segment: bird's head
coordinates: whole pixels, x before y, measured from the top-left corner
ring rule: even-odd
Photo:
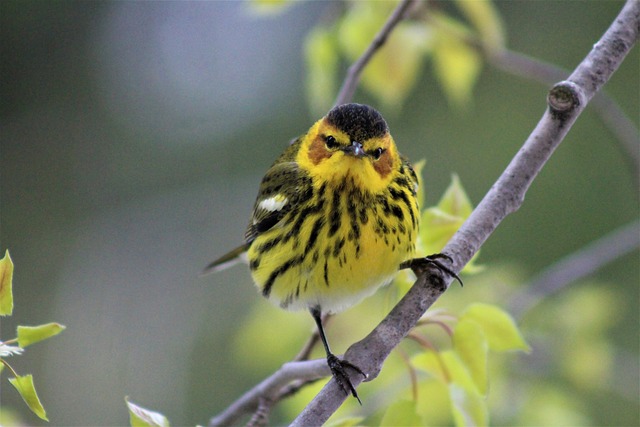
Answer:
[[[401,161],[396,147],[387,125],[380,113],[371,107],[359,104],[345,104],[334,108],[324,117],[313,125],[303,139],[296,160],[300,166],[307,170],[318,181],[336,184],[349,178],[359,187],[370,192],[376,192],[386,187],[393,178],[393,171],[397,170]]]

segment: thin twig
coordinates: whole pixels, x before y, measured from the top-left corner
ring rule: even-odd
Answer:
[[[589,102],[616,70],[637,40],[640,23],[640,1],[628,0],[617,17],[603,36],[567,80],[556,84],[548,94],[548,107],[534,130],[498,180],[442,251],[453,258],[452,268],[454,272],[459,272],[506,217],[522,205],[526,192],[536,177]],[[430,268],[419,276],[414,285],[389,314],[367,337],[351,346],[345,355],[346,359],[360,367],[372,379],[377,376],[387,356],[395,348],[427,310],[446,290],[451,281],[451,277],[443,277],[442,270]],[[293,422],[292,426],[322,425],[342,404],[346,397],[335,380],[331,379],[321,391]],[[362,382],[361,376],[355,375],[349,379],[356,386]]]
[[[246,427],[260,427],[268,425],[268,420],[272,405],[273,405],[273,401],[264,397],[260,397],[258,401],[258,405],[253,415],[249,421],[246,425]]]
[[[545,298],[561,290],[575,281],[588,276],[605,265],[627,254],[640,246],[640,221],[635,221],[616,230],[561,260],[552,265],[523,287],[524,292],[517,294],[508,304],[509,310],[516,318],[520,318]]]
[[[402,21],[410,7],[414,4],[415,0],[403,0],[396,8],[361,57],[353,64],[348,68],[347,75],[336,99],[334,106],[342,105],[351,101],[355,92],[361,73],[373,56],[383,45],[392,31],[400,21]]]

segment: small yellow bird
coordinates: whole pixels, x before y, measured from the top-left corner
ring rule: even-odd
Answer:
[[[360,368],[335,356],[330,349],[320,320],[323,313],[335,313],[355,304],[392,280],[401,264],[413,256],[418,233],[419,211],[416,195],[418,180],[412,166],[398,151],[385,121],[379,112],[369,106],[357,104],[345,104],[334,108],[287,148],[266,173],[261,183],[251,220],[245,234],[245,243],[207,266],[204,272],[219,271],[243,259],[248,262],[253,279],[263,296],[285,309],[308,309],[315,321],[326,352],[328,365],[342,389],[360,400],[345,370],[348,366],[366,377]],[[433,259],[449,256],[438,254],[425,259],[457,278],[455,274]]]

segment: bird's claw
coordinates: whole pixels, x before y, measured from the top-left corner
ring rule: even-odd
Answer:
[[[439,253],[419,258],[412,259],[402,264],[401,263],[401,268],[410,268],[416,272],[416,270],[420,270],[430,265],[434,266],[446,273],[453,278],[459,282],[462,287],[463,283],[459,276],[448,267],[443,264],[439,259],[445,259],[451,263],[453,262],[452,258],[448,255],[443,253]]]
[[[342,360],[330,353],[327,357],[327,362],[333,376],[342,389],[347,395],[350,394],[357,399],[360,404],[363,405],[357,393],[355,388],[352,384],[346,371],[345,368],[350,368],[361,374],[365,379],[368,376],[357,366],[345,360]]]

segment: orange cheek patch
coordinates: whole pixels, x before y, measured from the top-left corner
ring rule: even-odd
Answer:
[[[388,150],[382,154],[382,155],[378,161],[374,162],[374,168],[379,175],[384,178],[392,171],[393,165],[393,160]]]
[[[315,165],[319,164],[322,160],[331,157],[331,153],[325,148],[325,143],[322,137],[318,136],[311,144],[309,148],[308,156],[311,162]]]

